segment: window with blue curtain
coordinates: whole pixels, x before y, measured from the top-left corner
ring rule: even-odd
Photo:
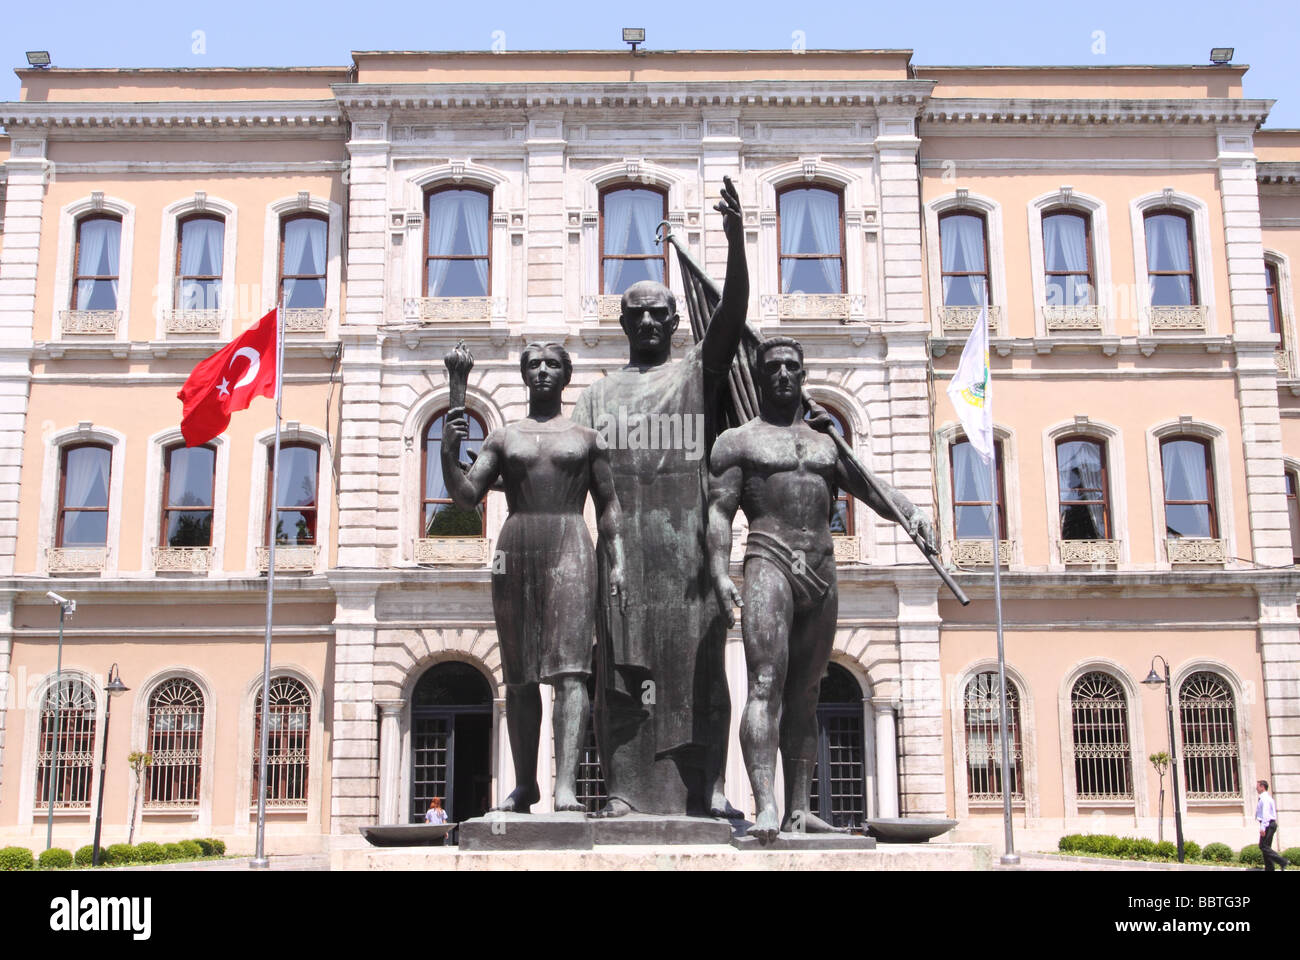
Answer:
[[[991,471],[987,462],[983,460],[969,441],[963,439],[953,443],[951,447],[952,490],[954,516],[954,538],[959,540],[974,539],[992,539],[989,508],[993,500]],[[1008,540],[1005,511],[1005,489],[1002,440],[995,440],[995,455],[997,460],[998,486],[996,501],[1000,538]]]
[[[225,223],[223,218],[211,215],[197,215],[180,221],[178,234],[175,308],[183,310],[219,310],[222,306],[222,287]]]
[[[646,280],[667,283],[668,267],[667,244],[659,244],[655,239],[659,224],[667,218],[667,196],[664,192],[644,187],[619,186],[605,190],[600,196],[601,261],[600,265],[601,293],[608,295],[620,295],[635,283]]]
[[[1042,219],[1046,303],[1050,306],[1090,306],[1095,304],[1095,286],[1092,274],[1092,256],[1089,218],[1084,214],[1073,211],[1048,211]]]
[[[1184,306],[1196,304],[1198,299],[1191,235],[1190,217],[1181,211],[1158,210],[1147,213],[1144,220],[1148,276],[1152,306]]]
[[[939,218],[941,275],[944,306],[979,306],[991,303],[986,221],[982,214],[965,211],[948,213]]]
[[[328,220],[320,215],[310,214],[300,214],[282,219],[281,230],[280,271],[281,299],[286,308],[315,309],[324,308],[326,301],[326,287]]]
[[[778,226],[780,250],[780,289],[782,294],[838,294],[844,292],[842,194],[838,191],[816,186],[799,186],[785,189],[778,194]]]
[[[491,195],[487,190],[470,187],[455,187],[430,191],[426,200],[424,295],[428,297],[485,297],[490,295],[490,259]]]
[[[72,310],[116,310],[118,303],[120,248],[122,224],[120,218],[96,215],[82,218],[77,224],[76,246],[71,306]]]

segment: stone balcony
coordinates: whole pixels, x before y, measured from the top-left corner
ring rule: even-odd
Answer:
[[[988,539],[961,539],[953,541],[952,562],[959,567],[993,566],[992,540]],[[1012,541],[1002,539],[999,543],[999,555],[1001,566],[1009,566],[1012,551]]]
[[[113,310],[64,310],[59,313],[62,335],[88,335],[115,336],[121,319],[121,311]]]
[[[941,329],[945,335],[970,333],[984,308],[978,306],[939,306],[938,311]],[[987,307],[990,334],[995,334],[1001,322],[1002,310],[1001,306],[991,305]]]
[[[1096,305],[1046,305],[1042,308],[1045,330],[1050,333],[1102,332],[1102,317],[1101,308]]]
[[[221,336],[225,314],[221,309],[172,309],[163,311],[163,319],[164,329],[167,334],[194,334],[212,336]]]
[[[1120,558],[1120,542],[1116,540],[1101,539],[1081,540],[1073,540],[1059,539],[1057,544],[1062,564],[1070,565],[1117,564]]]
[[[416,538],[414,545],[414,560],[418,565],[486,566],[490,559],[489,541],[485,538],[477,537],[435,537],[433,538]]]
[[[1168,559],[1171,564],[1213,564],[1222,565],[1228,561],[1226,543],[1223,539],[1203,538],[1167,538],[1166,545]]]
[[[183,547],[159,546],[153,548],[153,567],[156,572],[206,574],[212,569],[213,551],[212,547]]]
[[[1195,331],[1204,332],[1207,328],[1208,309],[1206,305],[1193,304],[1172,306],[1168,305],[1150,307],[1150,327],[1153,332],[1164,331]]]
[[[315,570],[319,556],[319,545],[292,546],[276,544],[275,568],[277,572],[311,572]],[[269,547],[259,546],[257,550],[258,570],[265,571],[269,569]]]
[[[51,575],[69,573],[101,573],[107,566],[107,547],[51,547],[46,549],[46,567]]]

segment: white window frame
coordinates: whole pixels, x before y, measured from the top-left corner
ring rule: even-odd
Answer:
[[[96,193],[78,199],[62,207],[59,216],[58,241],[54,290],[54,313],[50,337],[56,341],[75,334],[63,334],[61,318],[62,311],[70,309],[78,221],[84,217],[103,213],[114,214],[121,218],[117,309],[120,313],[120,320],[113,339],[129,339],[136,207],[125,200]]]
[[[1018,465],[1019,454],[1015,431],[1010,428],[995,423],[993,428],[995,441],[1001,442],[1003,450],[1002,482],[1006,497],[1005,510],[1007,530],[999,531],[1001,538],[1010,542],[1007,570],[1024,567],[1023,519],[1021,513],[1021,495]],[[937,447],[933,460],[938,467],[936,479],[938,502],[937,512],[942,553],[947,556],[952,557],[955,539],[951,451],[952,442],[967,435],[959,422],[949,422],[938,428],[935,434]]]
[[[164,452],[168,446],[185,441],[179,428],[169,428],[152,435],[148,441],[148,461],[145,482],[145,507],[142,531],[141,571],[153,571],[153,549],[158,546],[162,511],[162,491],[166,462]],[[213,489],[212,554],[208,575],[222,571],[226,534],[229,469],[229,446],[224,436],[218,436],[207,442],[215,447],[215,468]]]
[[[1143,727],[1143,703],[1138,686],[1128,672],[1116,662],[1102,658],[1092,658],[1076,664],[1064,677],[1058,692],[1058,722],[1066,832],[1074,828],[1070,821],[1078,820],[1080,802],[1077,791],[1073,734],[1072,693],[1075,684],[1085,673],[1104,672],[1118,683],[1125,696],[1129,731],[1130,759],[1133,796],[1131,801],[1112,801],[1090,800],[1085,803],[1089,808],[1111,808],[1137,821],[1148,816],[1147,759]]]
[[[335,506],[334,473],[332,466],[333,449],[328,434],[324,431],[292,421],[282,423],[280,437],[282,446],[292,442],[305,442],[317,445],[319,449],[317,486],[317,528],[316,533],[317,557],[314,572],[321,572],[329,567],[333,515]],[[260,432],[254,438],[255,453],[251,467],[250,510],[245,560],[247,573],[252,576],[260,575],[257,550],[267,546],[265,539],[265,518],[268,507],[269,453],[275,442],[274,427]]]
[[[1193,254],[1198,304],[1204,306],[1206,313],[1205,335],[1215,335],[1217,331],[1212,251],[1209,227],[1209,209],[1207,203],[1196,196],[1168,188],[1134,198],[1130,203],[1131,226],[1135,276],[1136,305],[1140,336],[1151,336],[1151,292],[1149,284],[1145,237],[1145,214],[1150,210],[1167,207],[1188,214],[1191,220]]]
[[[204,698],[199,801],[196,809],[146,810],[147,799],[142,786],[138,811],[131,808],[135,785],[134,775],[125,778],[124,796],[129,820],[133,812],[142,824],[147,816],[160,825],[192,822],[202,836],[211,829],[216,771],[217,702],[212,685],[205,675],[194,668],[176,665],[155,672],[138,689],[133,706],[131,734],[131,750],[148,752],[148,706],[153,694],[166,681],[178,677],[193,681]]]
[[[233,203],[198,191],[195,195],[169,204],[163,209],[161,222],[158,285],[155,300],[156,339],[167,339],[165,316],[174,309],[177,248],[181,220],[192,214],[212,214],[222,216],[225,221],[223,252],[221,326],[220,339],[227,340],[232,337],[233,318],[240,308],[238,290],[236,286],[237,208]]]
[[[305,807],[284,809],[283,816],[295,818],[292,822],[307,828],[320,827],[324,788],[323,772],[325,727],[323,703],[319,685],[307,670],[295,664],[279,664],[272,667],[270,675],[272,679],[290,677],[303,683],[311,699],[309,731],[307,797]],[[236,833],[252,833],[250,818],[255,815],[256,805],[252,800],[252,765],[256,748],[253,740],[256,723],[256,704],[264,686],[261,672],[246,685],[240,704],[238,755],[241,759],[236,778],[236,791],[234,802]]]
[[[1126,473],[1122,434],[1118,427],[1083,416],[1047,427],[1043,432],[1042,447],[1045,503],[1050,569],[1057,572],[1066,569],[1061,560],[1059,542],[1061,538],[1057,442],[1066,436],[1075,435],[1085,436],[1101,444],[1105,451],[1108,488],[1107,492],[1113,539],[1119,542],[1119,569],[1131,568],[1131,539],[1129,535]]]
[[[952,730],[955,816],[962,820],[970,816],[971,804],[969,797],[967,772],[968,748],[965,732],[965,695],[968,684],[979,674],[998,671],[998,660],[986,658],[973,662],[958,674],[951,690],[949,710]],[[1006,674],[1008,681],[1014,684],[1019,697],[1019,715],[1022,743],[1023,801],[1012,800],[1013,810],[1019,806],[1024,817],[1035,820],[1040,814],[1039,771],[1037,761],[1037,735],[1031,687],[1021,673],[1012,665],[1006,664]]]
[[[279,283],[281,225],[283,220],[298,214],[310,213],[325,216],[327,220],[327,246],[325,307],[329,312],[323,337],[335,336],[340,318],[342,247],[342,206],[323,197],[295,195],[274,200],[267,205],[264,230],[262,286],[262,309],[264,313],[277,306]]]
[[[1043,214],[1052,208],[1066,208],[1057,212],[1076,212],[1085,214],[1090,220],[1091,263],[1093,268],[1094,296],[1100,315],[1100,332],[1094,333],[1079,331],[1084,335],[1115,335],[1115,303],[1107,211],[1104,202],[1097,198],[1063,186],[1056,191],[1040,195],[1028,201],[1028,232],[1031,280],[1035,309],[1036,337],[1060,336],[1062,334],[1047,331],[1044,313],[1046,298],[1045,257],[1043,235]]]
[[[1163,519],[1165,515],[1162,462],[1160,452],[1161,441],[1170,436],[1184,434],[1209,441],[1215,487],[1216,520],[1220,539],[1225,543],[1225,568],[1237,568],[1243,565],[1238,559],[1235,514],[1230,474],[1233,463],[1230,459],[1226,433],[1222,428],[1207,422],[1194,420],[1190,416],[1155,424],[1147,430],[1147,450],[1151,497],[1153,546],[1158,569],[1170,569]]]
[[[119,568],[119,547],[120,543],[126,436],[118,431],[84,421],[73,427],[54,432],[46,438],[42,478],[36,572],[38,576],[49,576],[46,551],[55,545],[60,493],[60,463],[63,447],[83,443],[99,443],[110,447],[110,470],[105,564],[102,573],[104,577],[115,576]]]
[[[930,239],[926,246],[926,265],[931,304],[930,317],[936,336],[944,336],[939,317],[939,308],[943,306],[943,298],[939,220],[943,214],[963,212],[982,214],[986,219],[990,286],[994,306],[999,306],[1001,315],[998,324],[990,328],[990,336],[1007,336],[1010,322],[1006,275],[1005,238],[1001,204],[993,198],[967,191],[955,192],[927,201],[924,208],[926,235]]]
[[[1176,671],[1171,671],[1172,694],[1174,702],[1176,720],[1175,725],[1176,747],[1180,765],[1179,772],[1185,788],[1185,757],[1181,716],[1181,689],[1184,682],[1195,672],[1212,672],[1228,685],[1233,695],[1236,740],[1239,753],[1239,775],[1242,794],[1240,801],[1241,813],[1246,817],[1253,816],[1256,801],[1253,732],[1250,706],[1258,702],[1258,692],[1250,685],[1243,683],[1239,674],[1224,662],[1208,658],[1198,658],[1179,665]],[[1181,808],[1184,817],[1195,808],[1221,806],[1232,801],[1199,800],[1190,802],[1184,788],[1180,792]]]
[[[41,715],[45,698],[55,683],[56,673],[52,670],[35,684],[27,698],[16,822],[17,826],[29,826],[45,817],[37,810],[35,785],[40,746],[39,737]],[[94,801],[99,789],[100,767],[99,760],[103,750],[105,698],[101,677],[84,668],[64,665],[61,671],[60,681],[79,680],[89,685],[95,695],[95,731],[93,751],[94,760],[90,785],[92,803],[90,807],[71,810],[54,810],[55,821],[63,818],[88,820],[94,816]]]
[[[402,427],[403,447],[400,470],[399,545],[400,566],[415,566],[415,540],[421,537],[421,509],[422,449],[429,422],[434,413],[450,405],[449,389],[445,386],[424,395],[411,406]],[[486,436],[506,425],[503,414],[487,393],[470,384],[466,391],[466,407],[483,421]],[[507,515],[504,492],[491,490],[486,494],[485,539],[494,544]]]

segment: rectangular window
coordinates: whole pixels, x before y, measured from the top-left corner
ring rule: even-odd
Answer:
[[[1068,437],[1057,442],[1057,450],[1061,538],[1065,540],[1095,540],[1111,538],[1105,448],[1100,441],[1084,437]]]
[[[1050,306],[1090,306],[1095,303],[1090,228],[1090,219],[1081,213],[1057,211],[1042,217],[1046,302]]]
[[[167,449],[163,490],[160,541],[163,546],[178,547],[207,547],[212,545],[213,495],[215,472],[215,449],[206,446],[194,447],[174,446]]]
[[[1281,309],[1280,289],[1278,268],[1276,264],[1270,261],[1266,261],[1266,293],[1270,331],[1279,335],[1278,350],[1286,350],[1287,342]]]
[[[601,261],[600,265],[601,293],[608,295],[620,295],[635,283],[647,280],[666,284],[668,264],[667,245],[658,244],[655,239],[659,223],[667,218],[667,195],[657,190],[635,187],[621,187],[603,192],[600,199]]]
[[[267,499],[268,509],[268,529],[264,530],[264,544],[268,534],[273,501],[274,507],[276,544],[292,546],[308,546],[316,544],[318,505],[317,499],[318,485],[319,447],[309,444],[287,444],[281,446],[278,473],[278,495],[274,498],[270,497],[272,449],[268,451]]]
[[[491,196],[487,191],[472,188],[438,189],[428,194],[426,202],[426,243],[424,293],[425,297],[485,297],[490,295]]]
[[[1184,306],[1196,304],[1198,300],[1191,236],[1191,225],[1187,214],[1174,211],[1155,211],[1145,216],[1145,237],[1151,306]]]
[[[820,187],[796,187],[783,190],[778,197],[778,226],[780,253],[780,288],[782,294],[838,294],[844,292],[842,199],[840,192]]]
[[[1212,463],[1207,442],[1191,437],[1174,437],[1162,442],[1161,447],[1167,538],[1217,538],[1218,530],[1214,498],[1214,480]]]
[[[983,216],[970,213],[949,213],[939,219],[940,240],[941,278],[944,306],[979,306],[991,303],[986,222]]]
[[[55,547],[100,547],[107,545],[108,506],[110,483],[111,452],[109,447],[97,445],[79,445],[64,448],[61,459],[60,500]]]
[[[222,306],[222,286],[225,222],[221,217],[200,215],[187,218],[180,223],[177,250],[175,308],[179,310],[219,310]]]
[[[989,467],[967,440],[952,443],[951,452],[952,484],[954,511],[954,537],[959,540],[972,539],[991,539],[990,510],[992,479]],[[995,449],[999,486],[997,494],[997,504],[1000,539],[1008,540],[1005,510],[1005,484],[1002,441],[995,440]]]
[[[122,225],[120,219],[104,216],[89,216],[77,222],[75,262],[71,310],[117,310],[118,300],[121,231]]]
[[[287,309],[319,309],[326,305],[326,287],[328,220],[314,215],[300,215],[283,219],[281,229],[280,270],[281,299]]]
[[[1297,479],[1297,473],[1293,470],[1286,470],[1284,475],[1293,558],[1293,562],[1300,563],[1300,502],[1297,497],[1300,484]]]

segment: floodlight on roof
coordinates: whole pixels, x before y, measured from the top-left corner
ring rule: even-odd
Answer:
[[[1231,63],[1235,52],[1235,48],[1223,47],[1215,47],[1210,52],[1210,59],[1213,64],[1221,65]]]
[[[48,51],[26,51],[26,58],[29,66],[36,68],[45,68],[51,66],[51,58]]]
[[[636,55],[638,44],[644,44],[645,40],[645,28],[622,28],[622,41],[632,46],[632,53]]]

